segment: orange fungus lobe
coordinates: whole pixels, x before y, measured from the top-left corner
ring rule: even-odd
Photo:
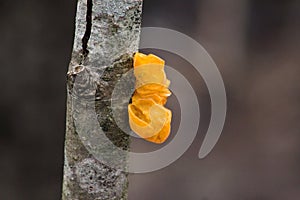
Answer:
[[[167,103],[167,98],[172,94],[168,88],[170,81],[166,77],[164,69],[165,61],[158,57],[152,54],[147,55],[140,53],[136,53],[134,57],[134,73],[136,80],[135,91],[132,97],[132,103],[128,105],[129,124],[132,130],[139,136],[148,141],[159,144],[166,141],[170,133],[171,127],[170,127],[172,115],[172,112],[163,106]]]

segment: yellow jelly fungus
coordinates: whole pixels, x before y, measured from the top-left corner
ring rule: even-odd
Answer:
[[[136,89],[132,97],[132,103],[128,105],[129,123],[132,130],[141,137],[148,141],[159,144],[167,140],[170,133],[171,127],[170,127],[172,115],[171,111],[163,106],[167,103],[167,98],[172,94],[168,88],[170,81],[166,77],[164,70],[164,60],[152,54],[147,55],[140,53],[136,53],[134,57],[134,74],[136,78]]]

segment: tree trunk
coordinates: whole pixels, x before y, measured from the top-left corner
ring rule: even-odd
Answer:
[[[126,167],[126,155],[120,155],[114,152],[114,149],[105,148],[108,146],[99,132],[100,128],[111,143],[124,150],[129,150],[129,136],[119,129],[114,120],[110,101],[114,86],[120,76],[132,68],[132,54],[138,50],[139,39],[141,24],[141,18],[142,0],[78,0],[75,36],[72,57],[69,67],[67,78],[68,91],[67,102],[66,125],[65,158],[62,200],[100,200],[127,199],[127,192],[128,184],[127,173],[123,172],[124,167]],[[114,159],[120,161],[115,168],[102,162],[102,154],[106,150]],[[94,121],[96,115],[97,125]]]

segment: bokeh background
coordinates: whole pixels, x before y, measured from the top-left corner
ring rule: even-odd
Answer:
[[[300,1],[296,0],[184,0],[144,0],[143,26],[160,26],[180,31],[194,38],[203,45],[215,61],[223,77],[228,97],[228,110],[226,123],[221,138],[211,154],[202,161],[196,157],[209,123],[210,111],[210,102],[207,89],[200,75],[196,75],[186,61],[168,52],[147,50],[158,54],[166,60],[167,64],[181,71],[191,82],[198,96],[201,110],[201,119],[199,133],[193,144],[181,158],[167,168],[151,173],[130,175],[130,200],[172,200],[176,199],[199,200],[300,200],[300,36]],[[0,0],[0,59],[1,63],[0,82],[0,200],[60,200],[62,177],[66,90],[65,78],[72,48],[76,0],[24,0],[8,1]],[[141,141],[133,144],[138,151],[148,148],[147,144]]]

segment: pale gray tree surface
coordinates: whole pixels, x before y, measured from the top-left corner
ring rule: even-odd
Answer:
[[[101,129],[114,145],[125,150],[129,150],[129,136],[119,129],[114,120],[110,103],[111,96],[115,85],[120,76],[128,71],[132,66],[132,54],[138,50],[139,39],[141,24],[142,0],[79,0],[77,8],[75,34],[72,56],[67,77],[68,79],[68,90],[66,132],[64,176],[62,200],[120,199],[127,199],[127,195],[128,183],[127,174],[121,170],[126,164],[126,155],[115,155],[112,149],[105,149],[106,145],[100,139],[97,134],[97,128]],[[119,160],[122,166],[116,168],[112,168],[106,165],[94,156],[95,154],[99,155],[103,151],[112,151],[111,154],[118,157],[113,159]],[[78,132],[87,133],[87,136],[92,140],[94,145],[89,146],[85,146]],[[98,117],[99,127],[91,127],[95,125],[91,123],[93,116],[96,112]]]

